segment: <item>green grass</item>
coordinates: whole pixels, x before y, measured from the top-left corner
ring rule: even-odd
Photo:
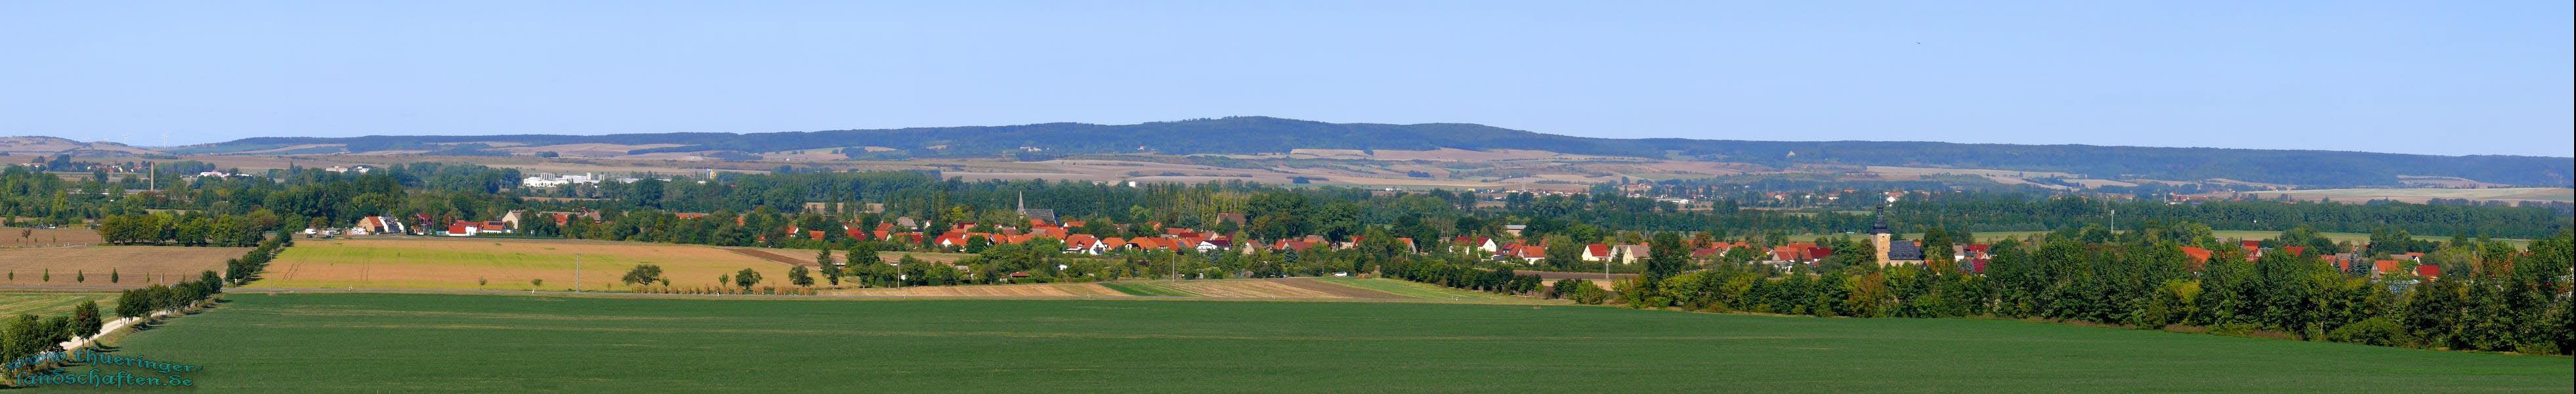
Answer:
[[[1498,294],[1470,291],[1443,287],[1435,285],[1393,279],[1373,278],[1324,277],[1316,279],[1329,283],[1417,298],[1443,300],[1476,300],[1523,299]]]
[[[117,295],[113,293],[0,293],[0,316],[13,316],[23,313],[47,316],[68,314],[76,305],[84,301],[97,301],[103,311],[112,311],[114,301]]]
[[[1154,283],[1134,282],[1101,282],[1100,285],[1116,291],[1136,296],[1198,296],[1198,294],[1175,288]]]
[[[696,392],[719,391],[820,392],[1460,392],[1602,391],[1607,392],[2123,392],[2232,391],[2317,392],[2570,391],[2576,372],[2567,358],[2447,352],[1977,319],[1855,319],[1698,314],[1601,307],[1409,303],[949,300],[914,301],[592,298],[525,296],[307,293],[229,295],[232,301],[206,313],[180,318],[116,342],[117,355],[206,366],[187,375],[204,392]]]

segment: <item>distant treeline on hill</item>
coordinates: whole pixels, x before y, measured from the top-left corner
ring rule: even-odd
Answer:
[[[2576,186],[2567,158],[2511,156],[2445,156],[2331,151],[2050,145],[1966,144],[1932,142],[1820,141],[1808,142],[1674,139],[1620,139],[1565,136],[1471,124],[1441,123],[1408,125],[1318,122],[1264,117],[1230,117],[1122,125],[1058,123],[1005,126],[951,127],[763,133],[674,133],[583,136],[553,135],[304,137],[269,137],[242,139],[216,145],[278,147],[305,144],[348,144],[354,151],[381,147],[422,147],[432,143],[513,142],[535,145],[578,143],[681,144],[685,146],[634,150],[629,153],[720,151],[759,152],[862,146],[899,148],[916,157],[989,157],[1039,148],[1050,154],[1158,152],[1168,154],[1222,153],[1227,154],[1281,153],[1296,149],[1426,150],[1439,148],[1540,150],[1576,154],[1756,163],[1778,167],[1800,164],[1916,166],[2068,172],[2095,178],[2193,180],[2217,178],[2313,186],[2396,185],[2400,175],[2458,177],[2510,185]]]

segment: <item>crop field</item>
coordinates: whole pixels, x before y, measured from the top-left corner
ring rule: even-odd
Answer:
[[[41,247],[84,245],[104,242],[102,238],[95,230],[75,227],[46,229],[30,228],[0,228],[0,248]]]
[[[1376,278],[1356,278],[1334,277],[1314,279],[1323,282],[1371,290],[1413,298],[1444,300],[1506,300],[1523,299],[1512,296],[1450,288],[1429,284],[1392,279]]]
[[[630,268],[643,263],[657,264],[674,286],[718,286],[717,278],[749,267],[763,274],[767,283],[783,284],[789,265],[711,247],[689,245],[545,240],[451,238],[358,238],[330,240],[304,240],[285,250],[250,287],[261,288],[488,289],[568,289],[574,286],[577,253],[581,287],[586,290],[619,290],[629,288],[618,281]]]
[[[2213,236],[2223,241],[2227,239],[2258,240],[2277,238],[2282,232],[2278,231],[2246,230],[2217,230],[2212,232]],[[1992,243],[2007,238],[2024,238],[2036,235],[2043,236],[2049,231],[2000,231],[1996,232],[1974,232],[1974,238],[1979,242]],[[2366,233],[2352,233],[2324,232],[2320,234],[2333,241],[2340,242],[2367,243],[2370,235]],[[1792,241],[1813,241],[1817,239],[1836,236],[1850,237],[1856,240],[1865,240],[1864,234],[1831,234],[1825,235],[1807,234],[1789,236]],[[2417,234],[2412,237],[2419,240],[2444,241],[2450,240],[2448,235],[2431,235]],[[2527,244],[2528,240],[2516,239],[2497,239],[2518,245]],[[1904,239],[1921,239],[1923,233],[1904,233]]]
[[[143,287],[152,284],[169,284],[196,278],[207,270],[222,271],[226,260],[240,257],[252,248],[220,247],[133,246],[75,246],[42,248],[3,248],[0,253],[0,286],[10,286],[105,290]]]
[[[96,301],[104,311],[113,311],[116,294],[110,293],[0,293],[0,316],[14,316],[18,314],[33,314],[44,316],[66,314],[82,301]]]
[[[2465,189],[2443,188],[2365,188],[2361,189],[2318,189],[2245,192],[2252,195],[2266,198],[2285,195],[2297,200],[2312,201],[2331,199],[2339,202],[2360,203],[2371,200],[2388,199],[2414,203],[2422,203],[2431,199],[2462,199],[2486,201],[2502,201],[2567,202],[2576,201],[2576,189],[2564,188],[2487,188]]]
[[[825,295],[907,297],[987,297],[1020,298],[1085,297],[1125,297],[1130,295],[1091,283],[1069,283],[1064,284],[980,285],[958,286],[927,286],[825,290],[818,293]]]
[[[1605,307],[1413,303],[1153,301],[1149,298],[1073,300],[921,300],[885,301],[396,294],[238,294],[210,312],[179,318],[113,342],[116,355],[207,366],[187,376],[207,392],[702,392],[711,391],[1312,392],[1599,391],[1622,392],[1953,392],[2184,391],[2330,392],[2569,391],[2576,372],[2566,358],[2449,352],[1976,319],[1847,319],[1679,313]]]

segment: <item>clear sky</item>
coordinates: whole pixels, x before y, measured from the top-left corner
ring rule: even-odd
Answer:
[[[2027,2],[1598,2],[1234,1],[866,4],[785,2],[226,2],[0,1],[0,135],[41,135],[153,145],[213,142],[245,137],[535,133],[748,132],[1075,122],[1116,124],[1236,115],[1379,123],[1462,122],[1577,136],[1787,140],[1877,140],[2314,149],[2443,154],[2576,155],[2576,69],[2570,1]]]

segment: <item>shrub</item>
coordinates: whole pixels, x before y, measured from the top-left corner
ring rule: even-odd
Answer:
[[[2356,343],[2380,346],[2413,346],[2415,341],[2411,336],[2406,333],[2403,327],[2393,320],[2385,317],[2373,317],[2337,328],[2326,334],[2325,339],[2336,342]]]

